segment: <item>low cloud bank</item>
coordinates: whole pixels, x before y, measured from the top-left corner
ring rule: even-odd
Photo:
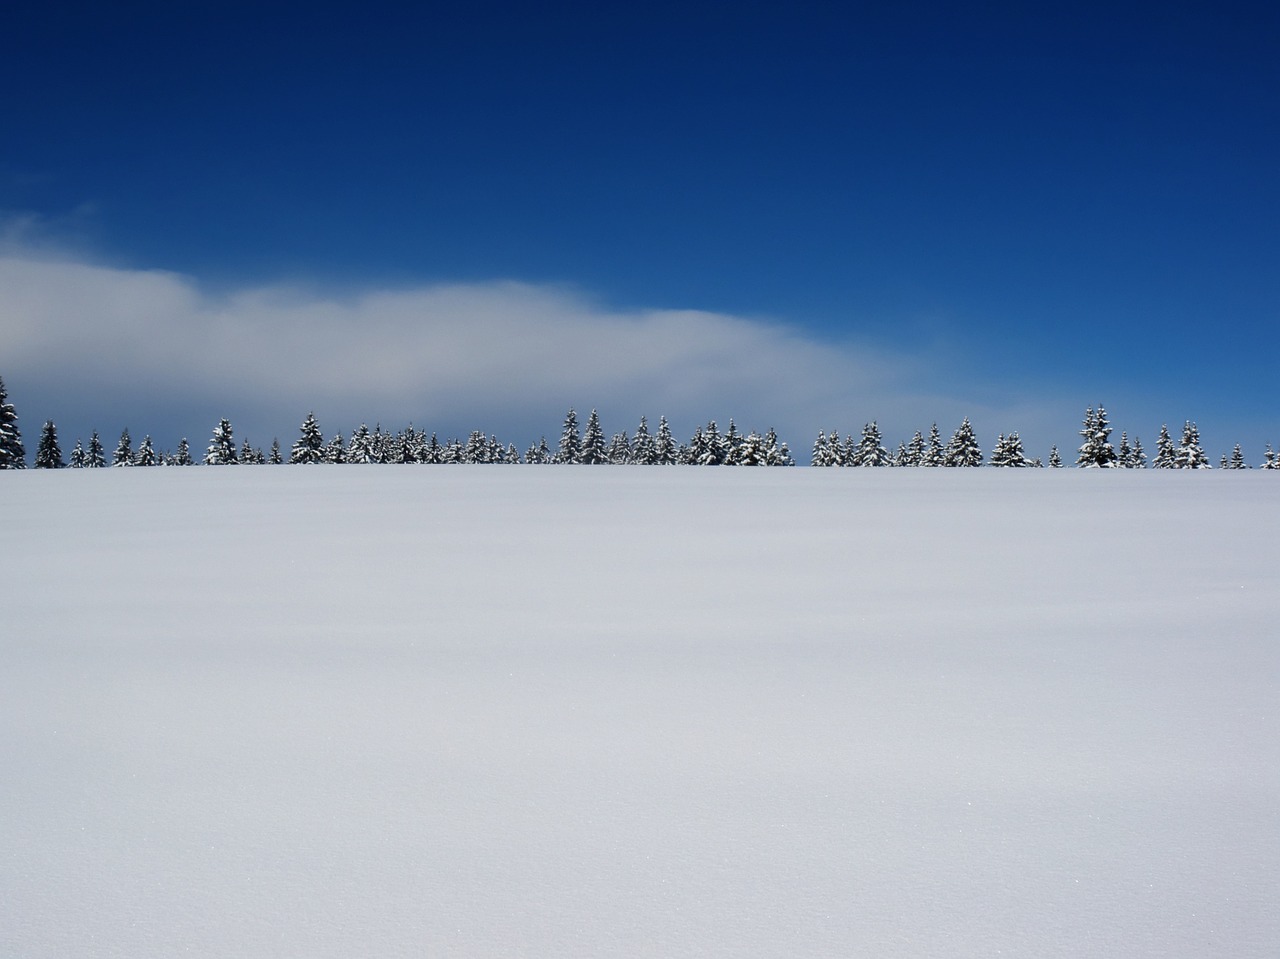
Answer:
[[[522,446],[545,432],[552,439],[567,407],[599,408],[607,431],[633,430],[640,415],[666,415],[681,435],[711,417],[750,429],[776,428],[804,461],[817,429],[857,432],[865,421],[878,418],[892,442],[937,419],[948,432],[963,415],[1027,435],[1043,414],[1031,407],[995,409],[944,395],[921,361],[863,348],[825,343],[781,322],[693,310],[614,310],[573,289],[516,282],[447,284],[336,294],[282,284],[209,295],[190,277],[10,250],[0,256],[0,312],[4,330],[0,369],[32,435],[45,417],[81,430],[152,432],[170,446],[180,433],[200,444],[218,416],[227,416],[257,443],[289,438],[301,417],[313,409],[327,433],[368,422],[400,427],[409,423],[447,435],[481,428]]]

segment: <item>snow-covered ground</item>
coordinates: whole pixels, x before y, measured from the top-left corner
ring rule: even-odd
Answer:
[[[155,469],[0,473],[4,510],[0,582],[0,955],[25,957],[458,956],[1275,957],[1280,940],[1280,484],[1271,473],[408,466]]]

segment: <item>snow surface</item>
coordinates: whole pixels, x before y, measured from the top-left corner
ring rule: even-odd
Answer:
[[[0,956],[460,956],[1275,957],[1280,940],[1280,482],[1270,473],[405,466],[152,469],[0,473],[5,515],[0,583]]]

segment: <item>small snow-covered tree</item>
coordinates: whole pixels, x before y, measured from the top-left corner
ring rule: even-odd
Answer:
[[[928,448],[925,437],[921,431],[917,430],[906,447],[906,454],[903,465],[913,467],[920,467],[925,466]]]
[[[1264,462],[1261,466],[1262,469],[1269,469],[1271,470],[1280,469],[1280,461],[1270,443],[1265,449]]]
[[[648,428],[647,417],[642,415],[631,444],[631,462],[637,465],[657,465],[657,448],[656,443]]]
[[[58,443],[56,427],[52,420],[47,420],[43,425],[34,460],[34,469],[60,469],[66,466]]]
[[[1132,468],[1132,458],[1133,452],[1127,437],[1127,432],[1122,431],[1120,446],[1116,452],[1117,456],[1116,465],[1121,468]]]
[[[582,445],[582,439],[575,409],[571,408],[567,412],[563,425],[556,458],[558,463],[567,464],[576,464],[580,462]]]
[[[978,467],[982,465],[984,455],[977,441],[976,436],[969,420],[966,416],[955,432],[946,449],[944,463],[945,467]]]
[[[535,465],[542,465],[549,464],[554,462],[554,455],[550,449],[545,436],[541,436],[538,444],[530,446],[525,455],[525,463]]]
[[[128,467],[133,465],[133,453],[131,439],[128,429],[126,427],[122,432],[120,439],[116,448],[113,453],[112,460],[112,467]]]
[[[1232,469],[1246,469],[1248,468],[1243,455],[1240,444],[1236,444],[1234,448],[1227,468]]]
[[[80,439],[77,439],[76,444],[69,457],[69,466],[72,468],[84,468],[86,455]]]
[[[1109,439],[1111,431],[1105,410],[1100,403],[1096,411],[1091,407],[1087,409],[1080,432],[1083,442],[1079,449],[1077,465],[1083,468],[1108,468],[1117,466],[1117,455]]]
[[[187,437],[181,438],[172,461],[173,465],[182,466],[188,466],[193,465],[193,462]]]
[[[1157,453],[1151,468],[1164,469],[1170,469],[1177,468],[1177,451],[1166,424],[1162,424],[1157,440]]]
[[[600,465],[608,462],[604,436],[597,410],[592,409],[586,427],[579,456],[578,462],[587,465]]]
[[[105,451],[96,429],[91,434],[90,444],[86,453],[85,464],[85,468],[104,468],[106,464]]]
[[[154,448],[150,435],[146,434],[137,451],[134,457],[134,465],[142,467],[159,465],[160,460]]]
[[[323,464],[326,458],[325,451],[325,442],[313,412],[309,412],[300,427],[300,433],[299,437],[292,446],[289,463],[306,465]]]
[[[203,460],[205,465],[236,465],[238,461],[232,427],[228,419],[222,417],[214,429]]]
[[[675,465],[679,460],[679,451],[668,423],[664,415],[660,415],[660,419],[655,447],[656,465]]]
[[[268,465],[283,465],[284,461],[278,438],[273,438],[272,444],[267,459]]]
[[[22,440],[15,407],[9,402],[7,392],[2,379],[0,379],[0,469],[25,469],[25,450]]]
[[[880,431],[876,421],[865,424],[859,441],[855,447],[849,452],[847,460],[849,466],[856,467],[882,467],[890,465],[891,461],[890,455],[883,445]]]
[[[1130,456],[1130,468],[1139,469],[1147,469],[1147,459],[1146,454],[1139,437],[1135,435]]]
[[[1048,464],[1049,468],[1062,468],[1063,466],[1062,460],[1056,444],[1051,449]]]
[[[1001,434],[997,442],[990,459],[990,465],[994,467],[1002,467],[1025,468],[1035,465],[1026,455],[1018,432],[1014,431],[1006,436]]]
[[[1176,452],[1175,466],[1180,469],[1210,469],[1211,465],[1201,445],[1197,425],[1190,421],[1185,421],[1184,428],[1180,445]]]
[[[631,463],[633,453],[631,443],[625,430],[614,435],[611,439],[606,455],[608,463],[615,465],[625,465]]]
[[[939,427],[935,421],[931,426],[927,447],[922,465],[926,467],[943,467],[947,465],[946,458],[946,451],[941,439]]]
[[[831,467],[839,465],[837,458],[832,455],[831,445],[824,431],[819,430],[811,451],[811,467]]]

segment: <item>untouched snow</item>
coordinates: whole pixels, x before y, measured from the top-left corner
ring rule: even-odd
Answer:
[[[0,955],[163,957],[541,956],[1276,957],[1280,918],[1280,481],[1266,473],[489,467],[260,467],[0,473],[5,516],[0,578]]]

